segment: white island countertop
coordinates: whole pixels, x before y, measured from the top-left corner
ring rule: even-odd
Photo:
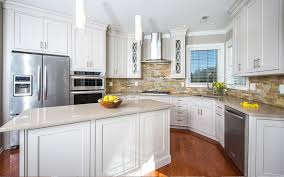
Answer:
[[[67,106],[54,107],[42,108],[35,108],[25,111],[21,114],[5,124],[0,128],[0,132],[5,132],[17,130],[32,129],[42,128],[47,127],[81,122],[93,120],[102,119],[120,116],[138,113],[148,112],[166,109],[173,107],[169,104],[151,100],[140,100],[138,101],[127,101],[123,102],[119,108],[111,109],[105,108],[98,104],[69,105]]]

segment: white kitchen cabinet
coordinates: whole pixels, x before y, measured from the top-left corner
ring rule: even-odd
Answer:
[[[140,145],[140,162],[142,165],[142,174],[145,175],[149,173],[155,169],[155,168],[159,168],[169,163],[171,158],[169,154],[170,154],[170,137],[169,114],[170,114],[168,110],[159,111],[144,113],[140,113],[140,138],[141,136]]]
[[[186,76],[186,37],[187,29],[175,29],[170,31],[171,36],[172,40],[172,54],[171,73],[171,77],[174,78],[185,78]]]
[[[128,72],[128,38],[127,34],[115,33],[109,32],[108,35],[108,42],[107,59],[108,67],[107,74],[108,78],[127,78]]]
[[[188,111],[189,107],[190,99],[189,97],[174,97],[172,100],[172,104],[175,106],[172,108],[171,121],[171,125],[174,126],[183,127],[187,127],[188,125],[188,119],[189,115]]]
[[[44,26],[45,32],[45,37],[44,48],[45,52],[50,53],[54,53],[58,54],[67,55],[69,51],[69,46],[70,48],[71,41],[69,36],[71,36],[71,25],[67,23],[61,21],[55,20],[46,19],[44,22],[45,28]]]
[[[100,29],[100,30],[93,27],[88,27],[84,30],[78,29],[74,27],[73,31],[74,35],[73,34],[74,40],[73,54],[72,63],[72,70],[91,71],[101,72],[105,73],[106,69],[106,32],[104,29]]]
[[[51,54],[67,55],[70,53],[71,39],[71,25],[65,22],[59,20],[46,18],[42,16],[38,16],[20,13],[16,12],[15,15],[15,49],[17,50],[24,51],[37,52]]]
[[[223,104],[221,103],[216,103],[215,112],[215,136],[217,141],[224,147],[225,125],[225,114],[224,112],[225,108]]]
[[[245,73],[247,68],[246,61],[246,46],[247,38],[246,29],[247,31],[246,24],[246,12],[245,10],[241,10],[234,19],[233,22],[234,29],[233,32],[233,37],[234,45],[233,43],[234,55],[234,60],[233,65],[235,66],[234,69],[235,74],[240,75],[246,74]]]
[[[128,69],[128,74],[127,78],[141,78],[142,76],[141,60],[142,58],[142,45],[141,43],[136,41],[134,35],[129,35],[128,38]]]
[[[265,120],[257,120],[256,127],[256,147],[255,151],[253,151],[255,154],[254,158],[255,156],[256,169],[255,167],[256,176],[283,176],[284,174],[284,165],[283,167],[284,161],[283,155],[284,153],[284,123],[283,121]]]
[[[27,154],[27,176],[90,176],[90,168],[89,164],[90,160],[90,122],[83,122],[85,123],[80,123],[47,128],[31,130],[28,130],[27,137],[28,141],[27,145],[28,149]]]
[[[139,118],[137,114],[132,115],[106,119],[96,121],[96,158],[96,176],[111,176],[124,175],[132,170],[134,170],[139,167]]]
[[[282,61],[283,55],[283,42],[284,44],[283,35],[284,27],[283,23],[284,13],[284,2],[281,0],[250,0],[239,12],[234,18],[234,42],[235,46],[234,53],[235,59],[237,62],[235,63],[236,73],[243,76],[251,76],[266,75],[279,74],[284,73],[284,62]],[[246,39],[245,45],[243,42],[243,39]],[[244,63],[243,56],[246,56]]]
[[[44,48],[44,21],[43,17],[39,16],[29,15],[30,14],[15,13],[15,49],[18,50],[29,50],[37,52],[42,52]]]

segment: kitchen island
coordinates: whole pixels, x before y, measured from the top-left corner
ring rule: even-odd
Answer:
[[[141,100],[137,101],[127,101],[123,103],[120,108],[114,109],[107,109],[102,107],[98,104],[74,105],[58,107],[42,108],[31,109],[26,111],[0,128],[0,132],[20,130],[20,176],[126,176],[124,175],[139,176],[144,175],[171,162],[170,149],[169,145],[170,141],[170,109],[173,105],[151,100]]]

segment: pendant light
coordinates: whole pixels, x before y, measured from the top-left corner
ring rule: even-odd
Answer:
[[[141,15],[136,15],[135,18],[135,39],[136,41],[140,41],[142,43],[143,38],[142,23],[142,19]]]
[[[85,0],[76,0],[76,27],[80,29],[85,29],[86,21],[85,6]]]

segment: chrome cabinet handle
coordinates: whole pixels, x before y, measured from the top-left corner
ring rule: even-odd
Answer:
[[[44,84],[45,82],[44,87],[44,100],[47,100],[47,91],[48,93],[47,89],[47,85],[48,83],[47,78],[48,80],[47,75],[47,67],[45,64],[44,69]]]
[[[43,49],[43,42],[41,40],[40,44],[40,48]]]
[[[221,114],[217,113],[215,113],[219,116],[223,116]]]
[[[241,71],[241,64],[238,64],[238,71]]]
[[[48,50],[48,45],[46,41],[44,44],[46,50],[47,48]]]
[[[41,74],[41,68],[42,67],[38,66],[38,85],[37,83],[38,89],[38,101],[42,100],[41,99],[41,91],[42,93],[41,86],[41,79],[42,81]]]

